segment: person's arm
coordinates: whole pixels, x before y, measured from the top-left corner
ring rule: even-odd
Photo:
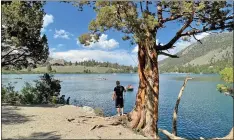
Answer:
[[[115,100],[116,98],[116,88],[114,88],[114,91],[112,95],[112,100]]]
[[[114,91],[112,96],[112,100],[115,100],[116,98],[116,92]]]
[[[124,92],[126,92],[126,88],[124,86],[123,89],[124,87]]]

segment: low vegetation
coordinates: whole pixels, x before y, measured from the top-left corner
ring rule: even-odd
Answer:
[[[217,90],[221,92],[222,93],[226,93],[233,97],[234,97],[233,86],[233,67],[229,68],[226,68],[221,71],[220,72],[221,79],[226,83],[224,84],[218,84],[217,86]]]
[[[62,62],[61,63],[61,65],[57,65],[51,64],[48,62],[49,60],[51,61],[54,59],[50,58],[48,60],[44,65],[38,65],[37,68],[30,68],[32,67],[25,69],[17,69],[13,67],[10,68],[8,67],[3,68],[2,73],[6,74],[19,73],[32,74],[41,73],[39,74],[46,73],[65,73],[63,74],[72,73],[124,73],[137,72],[137,67],[120,65],[118,63],[102,62],[98,62],[94,60],[85,61],[81,62],[77,62],[73,63],[64,61],[64,66]],[[63,60],[59,60],[57,61],[62,61]]]
[[[35,85],[28,84],[30,83],[25,83],[24,87],[23,88],[20,92],[16,91],[10,82],[7,86],[2,85],[2,89],[1,92],[2,98],[1,98],[3,103],[7,103],[15,105],[18,104],[48,104],[52,103],[54,104],[61,103],[59,100],[63,99],[61,97],[59,98],[61,88],[60,81],[56,79],[53,78],[53,75],[45,74],[41,76],[40,75],[40,80],[36,80],[34,84]],[[65,101],[63,101],[63,104],[65,104]]]

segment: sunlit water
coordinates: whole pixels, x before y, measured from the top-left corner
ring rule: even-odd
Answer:
[[[178,135],[182,137],[191,138],[197,138],[202,137],[206,138],[217,137],[222,137],[228,134],[233,125],[233,99],[230,97],[219,93],[216,89],[216,85],[221,82],[217,75],[191,75],[195,79],[188,81],[188,82],[180,102],[178,114]],[[111,100],[111,96],[115,85],[115,81],[119,79],[123,86],[130,84],[134,87],[134,92],[127,92],[125,96],[125,112],[130,112],[134,107],[138,83],[139,80],[137,74],[87,74],[56,74],[54,78],[61,80],[61,94],[71,98],[70,102],[74,105],[84,105],[94,107],[99,107],[103,109],[106,116],[115,115],[116,111],[114,107],[114,101]],[[172,127],[172,116],[173,110],[178,94],[183,82],[185,75],[179,74],[160,74],[159,114],[158,127],[166,130],[171,131]],[[2,83],[6,84],[10,82],[14,83],[16,90],[21,90],[25,82],[32,82],[40,77],[38,74],[22,74],[22,75],[11,74],[9,75],[2,75]],[[105,78],[108,80],[96,80],[99,78]],[[23,78],[21,79],[14,79],[16,78]]]

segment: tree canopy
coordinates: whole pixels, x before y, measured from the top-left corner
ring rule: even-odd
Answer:
[[[121,32],[125,35],[121,38],[124,40],[129,40],[132,44],[136,43],[138,46],[138,64],[139,84],[135,107],[129,115],[129,119],[131,122],[131,128],[135,128],[142,131],[145,136],[158,139],[158,129],[157,125],[158,119],[159,85],[158,55],[165,55],[176,59],[178,56],[167,53],[163,51],[176,47],[174,45],[179,39],[183,39],[189,41],[191,37],[199,41],[195,35],[203,32],[212,31],[222,31],[226,30],[229,31],[233,30],[233,9],[232,5],[233,3],[225,1],[181,1],[84,1],[72,2],[81,12],[86,5],[91,6],[96,13],[96,18],[91,21],[89,25],[89,32],[82,35],[78,38],[81,44],[88,45],[92,42],[98,41],[100,34],[109,30],[113,30]],[[156,40],[158,31],[173,25],[174,24],[167,24],[170,22],[182,23],[182,25],[168,42],[164,44],[156,43]]]
[[[1,31],[2,35],[1,37],[2,41],[1,46],[2,44],[2,56],[1,58],[2,62],[2,66],[25,67],[29,65],[35,66],[37,64],[44,63],[47,58],[49,53],[48,50],[47,37],[44,35],[41,36],[41,30],[43,23],[43,17],[45,13],[43,8],[44,2],[36,1],[12,1],[10,2],[2,2],[1,9],[2,7],[2,18]]]
[[[74,5],[78,6],[79,10],[83,10],[83,6],[86,4],[91,5],[97,14],[96,19],[94,19],[90,22],[89,27],[90,33],[84,34],[78,38],[82,44],[89,45],[89,42],[97,40],[100,33],[104,32],[110,29],[114,29],[121,32],[125,34],[122,39],[125,40],[129,40],[130,39],[132,43],[138,43],[150,34],[154,34],[152,39],[156,41],[157,30],[166,28],[166,22],[176,21],[184,25],[178,31],[175,35],[167,44],[163,45],[158,45],[156,49],[159,51],[168,49],[172,48],[174,43],[181,37],[190,37],[196,34],[208,31],[221,30],[233,30],[233,15],[232,4],[225,1],[161,1],[136,1],[138,2],[130,1],[99,1],[95,2],[85,1],[81,1],[79,2],[73,2]]]

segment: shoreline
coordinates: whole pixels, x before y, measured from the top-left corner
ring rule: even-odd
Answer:
[[[90,107],[86,106],[81,107],[72,105],[35,105],[31,106],[29,105],[23,106],[25,105],[18,106],[2,105],[2,138],[5,139],[147,139],[143,135],[137,134],[128,128],[124,127],[119,121],[117,116],[105,117],[101,117],[95,114],[94,110]]]

